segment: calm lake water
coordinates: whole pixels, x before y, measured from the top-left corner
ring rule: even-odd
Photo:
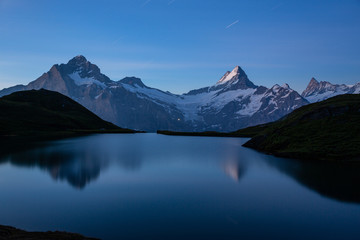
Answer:
[[[80,233],[89,236],[105,239],[301,239],[360,239],[360,165],[322,164],[276,158],[240,146],[248,139],[231,138],[179,137],[148,134],[120,135],[110,134],[83,137],[52,142],[46,145],[33,149],[0,156],[0,224],[13,226],[32,231],[60,230]]]

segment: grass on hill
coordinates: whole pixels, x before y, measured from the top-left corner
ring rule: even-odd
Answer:
[[[279,156],[305,159],[328,160],[339,160],[360,159],[360,95],[355,94],[351,95],[342,95],[331,98],[324,101],[307,105],[296,110],[278,121],[265,125],[257,132],[251,140],[244,144],[244,146],[256,149],[260,151]],[[238,131],[240,132],[244,131],[247,129]]]
[[[133,133],[133,130],[125,129],[119,127],[109,122],[103,120],[87,109],[71,99],[59,93],[42,89],[40,90],[22,91],[13,93],[7,96],[0,98],[0,139],[41,138],[56,138],[66,136],[90,133],[110,132],[121,133]]]

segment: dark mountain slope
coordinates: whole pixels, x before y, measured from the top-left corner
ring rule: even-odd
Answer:
[[[59,93],[41,89],[41,90],[22,91],[13,93],[7,96],[0,98],[0,138],[15,136],[40,137],[63,135],[69,135],[81,132],[101,132],[105,131],[128,132],[132,132],[131,130],[119,128],[113,124],[103,120],[82,106],[71,99]]]

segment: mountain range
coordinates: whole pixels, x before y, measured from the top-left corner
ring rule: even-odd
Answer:
[[[309,101],[310,103],[322,101],[335,96],[345,94],[359,94],[360,92],[360,82],[354,85],[336,84],[331,84],[330,82],[324,81],[319,82],[314,78],[312,78],[306,89],[305,89],[301,95]]]
[[[214,85],[190,91],[182,95],[174,94],[146,86],[138,77],[126,77],[118,81],[112,80],[102,73],[98,67],[90,62],[83,56],[76,56],[66,64],[54,65],[49,71],[27,85],[18,85],[0,91],[0,97],[16,91],[36,89],[46,89],[59,92],[71,98],[84,106],[105,120],[126,128],[149,131],[163,130],[180,131],[214,131],[227,132],[250,126],[269,122],[277,120],[301,106],[339,94],[348,93],[358,93],[360,89],[360,84],[352,86],[344,85],[333,85],[327,82],[317,82],[314,78],[310,81],[309,85],[301,95],[286,84],[281,86],[277,84],[270,88],[263,86],[258,86],[251,82],[245,72],[238,66],[231,71],[226,72]]]

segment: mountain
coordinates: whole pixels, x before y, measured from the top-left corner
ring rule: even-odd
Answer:
[[[331,82],[323,81],[319,82],[314,78],[312,78],[306,89],[305,89],[301,95],[303,97],[307,99],[310,103],[321,101],[337,95],[346,94],[359,94],[360,92],[360,83],[354,84],[356,85],[334,84],[329,83]]]
[[[113,81],[103,74],[98,67],[90,62],[83,56],[76,56],[66,64],[54,65],[50,70],[34,81],[25,86],[19,85],[0,91],[0,97],[16,91],[35,89],[46,89],[59,92],[71,98],[84,106],[102,118],[119,126],[134,129],[150,131],[155,131],[159,129],[177,131],[220,131],[225,132],[232,131],[245,127],[276,120],[295,109],[309,103],[286,84],[282,86],[276,85],[271,88],[267,88],[263,86],[257,86],[249,80],[245,72],[238,66],[231,71],[226,72],[217,83],[212,86],[190,91],[186,94],[178,95],[148,87],[137,77],[127,77],[118,81]]]
[[[124,84],[123,87],[143,98],[156,103],[170,109],[178,114],[176,120],[180,127],[176,128],[171,128],[158,125],[157,129],[188,131],[231,131],[243,127],[275,120],[281,117],[296,108],[309,103],[287,85],[281,86],[276,85],[270,89],[262,86],[256,86],[250,81],[244,71],[239,67],[235,67],[233,71],[226,73],[216,84],[212,86],[194,90],[182,95],[176,95],[136,84]]]
[[[100,156],[102,154],[95,150],[91,152],[92,154],[82,152],[82,154],[75,150],[76,147],[72,146],[66,148],[60,147],[55,144],[44,147],[38,147],[26,149],[22,148],[18,149],[12,149],[6,152],[0,151],[0,164],[10,163],[13,165],[25,167],[36,167],[47,171],[54,180],[59,181],[59,180],[68,182],[73,187],[77,189],[84,189],[86,185],[95,180],[100,176],[101,169],[106,168],[109,163],[108,157]],[[96,149],[93,145],[88,148]],[[100,158],[105,160],[98,161],[99,157]],[[82,157],[83,154],[87,155]]]
[[[318,160],[338,160],[342,161],[354,159],[360,159],[360,124],[360,94],[346,94],[333,97],[321,102],[310,104],[297,109],[280,120],[248,129],[244,129],[234,133],[240,135],[247,132],[253,132],[254,137],[243,145],[248,147],[271,154],[284,157],[299,158],[309,160],[313,159]]]
[[[99,240],[96,238],[92,238],[83,236],[79,234],[59,231],[34,232],[29,232],[19,229],[13,227],[0,225],[0,240],[20,239],[33,240],[44,240],[48,239],[61,240]]]
[[[99,132],[104,131],[131,132],[131,130],[123,129],[103,120],[73,100],[57,92],[40,89],[42,90],[19,91],[0,98],[0,136],[2,140],[10,138],[14,136],[41,137],[52,137],[76,134],[82,132]]]

